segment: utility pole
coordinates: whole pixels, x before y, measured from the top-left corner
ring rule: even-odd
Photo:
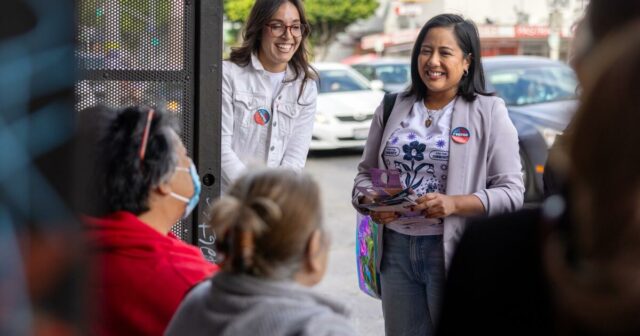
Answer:
[[[550,9],[549,18],[549,27],[550,31],[548,39],[548,44],[550,49],[549,54],[550,59],[558,60],[559,58],[561,37],[561,32],[563,24],[563,14],[562,10],[567,7],[569,0],[548,0],[548,4]]]

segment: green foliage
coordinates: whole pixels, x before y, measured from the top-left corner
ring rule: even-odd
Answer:
[[[224,0],[224,11],[229,21],[236,22],[245,22],[253,5],[255,2],[255,0]]]
[[[367,18],[373,14],[378,6],[378,0],[306,0],[305,7],[308,18],[312,26],[312,31],[311,40],[313,45],[327,47],[333,40],[337,34],[344,31],[348,25],[358,20]],[[325,48],[324,53],[327,53]]]
[[[373,14],[378,6],[378,0],[308,0],[304,2],[305,8],[309,21],[314,25],[324,22],[328,22],[334,24],[342,24],[347,25],[352,23],[359,19],[366,18]]]

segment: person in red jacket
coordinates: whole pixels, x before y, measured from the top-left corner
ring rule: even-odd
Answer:
[[[169,231],[180,218],[186,218],[198,202],[200,186],[196,170],[177,134],[174,118],[162,111],[150,108],[131,107],[120,111],[103,111],[104,119],[95,153],[97,192],[105,214],[98,217],[85,217],[88,241],[92,259],[89,303],[96,309],[89,327],[92,335],[161,335],[187,291],[200,281],[217,271],[218,267],[206,261],[198,249],[183,242]]]

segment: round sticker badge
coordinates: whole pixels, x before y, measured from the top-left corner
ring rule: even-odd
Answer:
[[[270,114],[268,110],[264,108],[260,108],[254,113],[253,118],[256,123],[262,126],[266,125],[270,120],[271,118]]]
[[[465,144],[469,141],[470,137],[470,132],[467,128],[463,127],[456,127],[451,133],[451,137],[454,142],[461,144]]]

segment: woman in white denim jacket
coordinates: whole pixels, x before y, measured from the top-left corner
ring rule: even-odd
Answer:
[[[315,80],[317,74],[310,66],[305,43],[309,33],[309,26],[300,0],[258,0],[252,9],[244,30],[242,46],[232,50],[229,60],[223,62],[222,102],[222,133],[221,146],[222,186],[223,191],[252,164],[265,165],[269,167],[285,167],[300,171],[304,166],[309,147],[315,115],[317,91]]]

